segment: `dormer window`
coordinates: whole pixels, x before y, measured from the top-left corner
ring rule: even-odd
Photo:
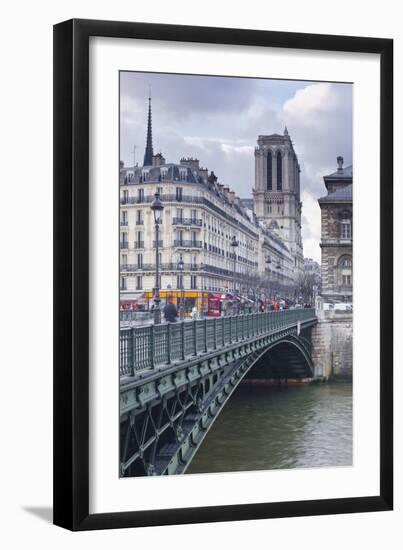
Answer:
[[[142,181],[144,182],[149,180],[149,171],[147,170],[143,170],[142,173]]]

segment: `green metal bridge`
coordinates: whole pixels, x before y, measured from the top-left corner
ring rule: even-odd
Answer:
[[[120,330],[120,458],[121,476],[167,475],[184,473],[213,423],[237,386],[244,378],[259,379],[311,379],[314,374],[311,356],[311,329],[316,322],[315,309],[297,309],[273,312],[126,328]]]

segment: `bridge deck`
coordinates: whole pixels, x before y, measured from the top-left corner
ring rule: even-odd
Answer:
[[[125,327],[120,330],[120,374],[122,383],[128,378],[132,379],[139,372],[165,365],[176,364],[216,350],[224,350],[237,343],[251,341],[258,336],[271,334],[291,325],[303,324],[316,319],[315,309],[299,309],[295,310],[284,310],[228,317],[214,318],[208,318],[200,320],[145,326]]]

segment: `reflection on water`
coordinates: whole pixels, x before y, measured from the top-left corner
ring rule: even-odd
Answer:
[[[234,393],[215,422],[189,467],[187,473],[198,473],[288,468],[345,466],[352,464],[352,384],[334,384],[281,387],[241,385]]]

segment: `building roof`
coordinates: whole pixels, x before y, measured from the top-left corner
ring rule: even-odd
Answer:
[[[339,201],[346,202],[352,202],[352,184],[350,184],[329,194],[319,199],[318,198],[319,202],[335,202]]]
[[[352,165],[339,169],[335,172],[331,174],[324,176],[325,179],[341,179],[352,178],[353,176],[353,169]]]

